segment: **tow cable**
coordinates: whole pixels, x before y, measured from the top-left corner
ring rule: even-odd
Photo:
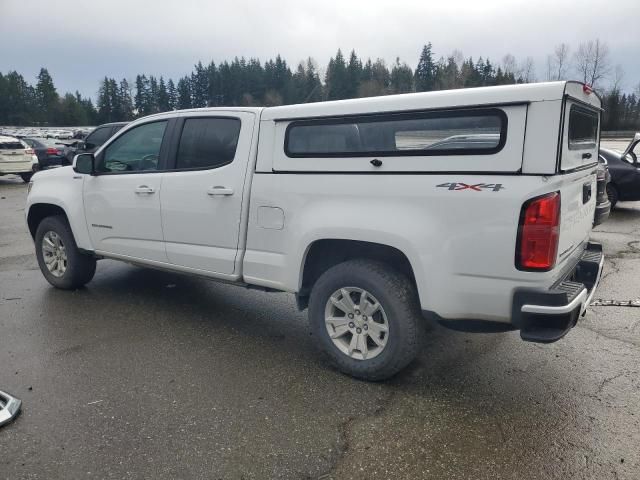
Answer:
[[[605,306],[628,307],[640,307],[640,299],[632,300],[623,300],[625,301],[618,300],[614,300],[594,299],[590,304],[590,306]]]
[[[12,421],[18,414],[20,410],[22,402],[18,399],[12,396],[5,392],[0,391],[0,427]]]

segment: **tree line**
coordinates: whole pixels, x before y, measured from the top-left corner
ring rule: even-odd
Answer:
[[[0,72],[0,125],[92,125],[116,121],[126,121],[147,115],[171,110],[212,106],[267,106],[447,89],[536,82],[534,63],[530,57],[519,63],[513,55],[506,54],[499,63],[492,63],[489,59],[465,57],[458,51],[436,59],[430,42],[422,48],[415,70],[397,58],[390,66],[383,60],[361,59],[353,50],[347,58],[340,49],[321,72],[312,57],[301,63],[293,70],[280,55],[263,63],[257,58],[237,58],[219,63],[211,62],[207,65],[198,62],[191,73],[176,80],[144,74],[137,75],[133,81],[106,77],[100,82],[96,104],[78,93],[59,96],[49,73],[45,68],[40,69],[35,86],[30,85],[18,72],[11,71],[4,75]],[[636,92],[626,93],[621,88],[623,73],[619,65],[615,70],[612,86],[607,89],[600,87],[604,79],[611,75],[607,45],[597,40],[581,44],[572,57],[568,44],[560,44],[547,59],[547,80],[563,79],[573,76],[595,86],[602,95],[604,108],[603,129],[640,129],[640,84]]]

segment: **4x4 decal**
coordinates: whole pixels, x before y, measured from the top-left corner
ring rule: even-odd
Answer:
[[[437,185],[438,188],[446,188],[451,191],[468,190],[477,191],[488,190],[496,192],[506,188],[501,184],[488,184],[484,183],[474,184],[473,185],[460,182],[448,182],[441,184]]]

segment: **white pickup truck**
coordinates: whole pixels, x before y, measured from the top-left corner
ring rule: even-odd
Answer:
[[[76,156],[73,166],[37,173],[31,183],[25,212],[42,273],[53,286],[64,289],[77,289],[93,279],[97,260],[107,258],[269,290],[295,293],[300,309],[308,308],[315,339],[334,365],[353,376],[373,380],[387,378],[405,367],[419,351],[419,329],[424,315],[458,330],[496,332],[518,329],[523,340],[548,343],[563,337],[584,313],[599,281],[603,263],[602,246],[588,242],[594,216],[601,102],[588,86],[573,81],[421,93],[268,108],[210,108],[171,112],[145,117],[126,126],[94,153]]]

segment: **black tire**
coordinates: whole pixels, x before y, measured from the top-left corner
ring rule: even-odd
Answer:
[[[420,337],[419,324],[422,318],[417,292],[413,283],[403,274],[381,262],[359,259],[341,263],[327,270],[316,282],[311,293],[309,305],[309,317],[312,330],[317,344],[328,357],[331,364],[344,373],[363,380],[374,381],[384,380],[391,377],[407,366],[417,355]],[[389,329],[385,347],[378,355],[370,359],[355,359],[340,350],[330,337],[325,324],[325,308],[332,294],[338,290],[346,287],[357,287],[367,291],[376,298],[386,313]]]
[[[31,179],[33,175],[32,171],[27,173],[20,173],[20,177],[22,178],[23,182],[28,183]]]
[[[71,290],[79,288],[91,281],[95,273],[96,267],[96,260],[91,256],[81,253],[78,249],[69,225],[65,217],[60,215],[47,217],[42,220],[38,226],[35,237],[36,255],[40,269],[46,280],[54,287],[67,290]],[[45,263],[42,245],[47,232],[53,232],[59,236],[64,246],[67,260],[65,273],[58,277],[50,272]]]
[[[613,185],[609,183],[609,184],[606,185],[606,192],[609,200],[611,204],[611,209],[613,209],[617,203],[619,199],[619,194],[617,188]]]

